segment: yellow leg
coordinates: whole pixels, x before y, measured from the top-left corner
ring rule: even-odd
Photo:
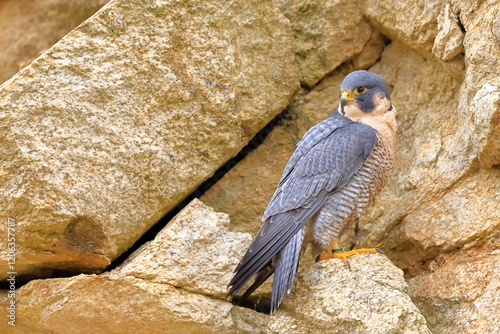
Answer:
[[[362,253],[384,253],[380,249],[376,248],[365,248],[353,250],[345,252],[339,247],[337,239],[334,239],[331,244],[329,248],[325,249],[324,252],[319,255],[316,260],[319,261],[336,258],[342,259],[347,266],[350,267],[349,262],[347,258],[355,254]]]

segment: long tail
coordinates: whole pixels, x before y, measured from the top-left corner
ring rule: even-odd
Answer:
[[[305,233],[305,228],[302,228],[299,232],[294,235],[286,246],[277,254],[274,275],[271,304],[271,314],[278,308],[284,296],[285,292],[290,293],[298,267],[300,255]]]

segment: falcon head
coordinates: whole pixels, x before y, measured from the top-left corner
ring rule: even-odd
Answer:
[[[362,115],[362,113],[372,113],[378,111],[384,112],[391,108],[390,95],[388,88],[382,77],[377,74],[362,70],[352,72],[345,77],[340,87],[341,96],[339,110],[343,115],[348,117],[351,115]]]

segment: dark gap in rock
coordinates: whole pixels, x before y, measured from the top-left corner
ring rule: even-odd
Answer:
[[[27,274],[17,275],[13,274],[14,279],[15,280],[11,282],[15,285],[16,292],[20,288],[25,285],[31,281],[42,279],[63,278],[75,276],[81,274],[97,274],[101,271],[91,270],[83,271],[55,269],[48,269],[40,274],[32,275],[34,274]],[[10,288],[11,281],[3,280],[5,281],[0,281],[0,290],[9,290]]]
[[[302,83],[301,82],[300,87],[304,92],[305,90],[305,94],[307,94],[312,91],[313,88],[306,85],[307,84]],[[320,81],[323,80],[322,78]],[[315,87],[317,85],[316,83]]]
[[[231,301],[233,305],[236,305],[242,307],[251,309],[257,312],[266,314],[270,315],[271,301],[268,299],[260,299],[262,298],[256,299],[252,298],[244,299],[240,299],[240,297],[239,296],[235,296],[232,301]]]
[[[210,178],[205,181],[187,197],[165,215],[137,240],[132,246],[113,261],[105,270],[108,271],[115,269],[120,265],[135,251],[141,246],[147,242],[153,240],[160,231],[189,203],[195,198],[199,198],[221,179],[226,174],[252,151],[262,144],[266,137],[281,120],[290,118],[289,117],[287,108],[274,118],[252,138],[249,142],[236,156],[229,160],[214,173]]]
[[[457,16],[457,23],[462,32],[462,33],[466,34],[466,30],[462,22],[460,17],[460,13],[459,13],[455,16]]]

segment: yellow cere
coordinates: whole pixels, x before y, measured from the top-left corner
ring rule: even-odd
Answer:
[[[346,99],[351,101],[354,100],[354,99],[351,93],[347,91],[345,91],[342,93],[342,97]]]

